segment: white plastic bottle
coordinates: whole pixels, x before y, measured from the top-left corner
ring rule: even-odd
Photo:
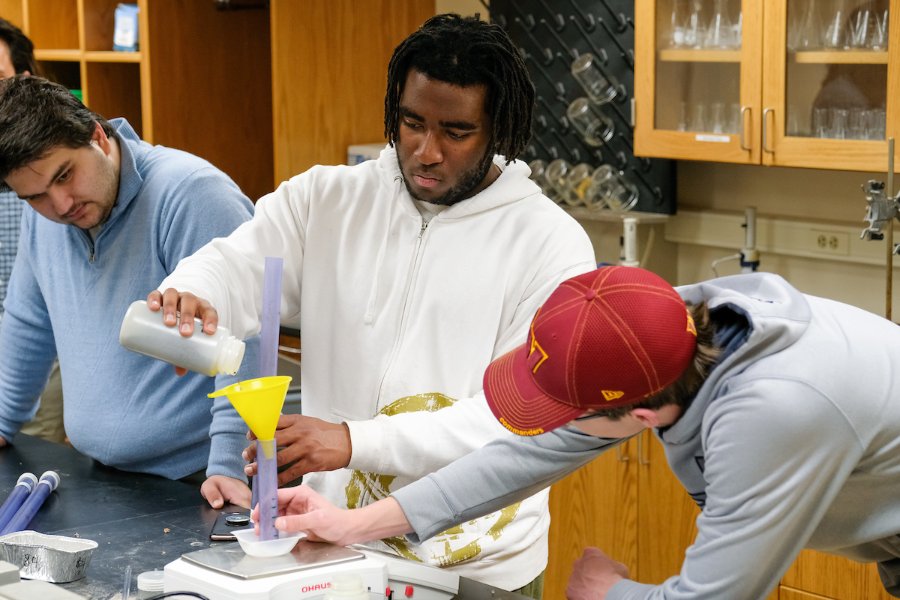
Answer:
[[[178,327],[168,327],[163,322],[162,311],[151,311],[145,301],[135,301],[129,307],[122,322],[119,338],[120,344],[127,349],[209,376],[214,376],[220,373],[235,374],[240,366],[245,352],[244,342],[232,336],[227,328],[219,326],[213,336],[202,332],[202,322],[196,318],[192,337],[183,337],[179,332]]]
[[[324,596],[324,600],[368,600],[370,597],[361,577],[357,574],[349,573],[338,573],[334,577],[329,588]]]

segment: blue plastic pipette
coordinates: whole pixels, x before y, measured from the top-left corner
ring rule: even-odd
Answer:
[[[58,487],[60,480],[58,474],[53,471],[46,471],[41,476],[36,486],[6,526],[0,531],[0,535],[20,531],[26,529],[50,493]]]
[[[25,472],[18,479],[16,485],[11,492],[0,508],[0,531],[4,528],[28,497],[37,483],[38,479],[33,473]]]

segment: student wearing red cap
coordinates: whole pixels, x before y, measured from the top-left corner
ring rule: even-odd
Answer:
[[[414,540],[508,503],[554,482],[626,438],[652,427],[664,446],[669,465],[701,509],[694,544],[687,550],[681,573],[656,586],[627,580],[627,568],[592,547],[576,562],[566,595],[572,599],[695,598],[764,598],[804,547],[877,564],[887,592],[900,597],[900,379],[900,327],[853,306],[802,294],[776,275],[760,273],[721,278],[674,290],[658,276],[637,268],[607,267],[565,281],[536,313],[526,343],[491,363],[483,379],[489,406],[501,424],[525,437],[498,440],[361,511],[339,512],[306,489],[283,490],[281,528],[311,531],[316,538],[348,543],[369,537],[411,532]]]

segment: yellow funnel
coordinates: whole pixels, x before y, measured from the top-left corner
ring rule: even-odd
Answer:
[[[273,440],[277,423],[286,395],[289,384],[292,378],[288,376],[270,376],[239,382],[209,394],[208,397],[214,398],[226,395],[233,406],[259,440]]]

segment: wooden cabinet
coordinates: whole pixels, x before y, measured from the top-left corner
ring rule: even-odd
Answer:
[[[841,557],[810,550],[804,550],[782,579],[779,600],[788,600],[812,598],[821,598],[831,600],[888,600],[892,598],[884,589],[874,564],[860,564]]]
[[[699,510],[668,468],[661,445],[648,430],[616,449],[608,452],[553,486],[550,497],[551,522],[550,535],[550,558],[545,577],[544,598],[564,598],[566,585],[574,563],[586,546],[596,546],[615,559],[627,565],[631,578],[648,583],[659,583],[680,571],[685,549],[691,544],[695,535],[695,520]]]
[[[635,154],[643,156],[753,164],[870,171],[887,170],[887,139],[900,134],[900,38],[885,33],[900,28],[900,0],[850,0],[840,3],[811,0],[774,0],[763,2],[744,0],[635,0],[635,124]],[[712,33],[718,18],[722,16],[732,36],[722,41]]]
[[[395,47],[435,12],[434,3],[415,0],[271,0],[272,22],[272,62],[275,135],[274,144],[276,181],[282,181],[317,164],[341,164],[347,161],[347,147],[352,144],[380,142],[384,140],[384,97],[386,88],[388,63]]]
[[[181,149],[205,158],[230,175],[252,200],[273,189],[271,82],[269,19],[268,10],[219,11],[211,0],[139,0],[139,50],[135,52],[113,52],[114,16],[118,0],[0,0],[0,15],[18,24],[34,42],[36,57],[45,76],[75,90],[81,90],[85,104],[106,118],[126,117],[145,141]]]
[[[661,444],[648,430],[615,450],[610,451],[551,487],[550,502],[551,522],[549,546],[550,556],[545,576],[544,598],[565,598],[565,590],[573,565],[587,546],[595,546],[627,566],[632,579],[645,583],[659,583],[680,572],[685,551],[696,535],[696,519],[700,511],[669,469]],[[862,564],[829,554],[804,550],[766,600],[891,600],[881,584],[875,564]]]

